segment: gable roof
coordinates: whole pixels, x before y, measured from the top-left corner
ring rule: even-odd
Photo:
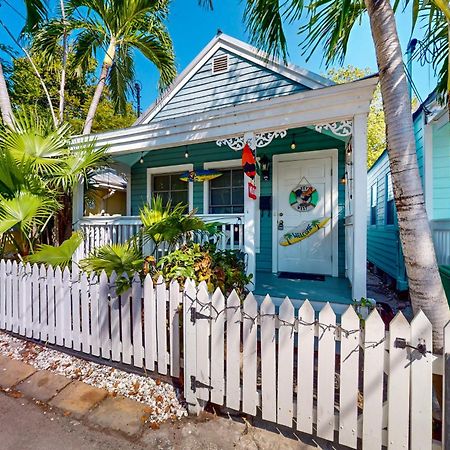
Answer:
[[[213,100],[204,108],[213,107],[230,106],[224,101],[220,101],[220,96],[224,97],[227,88],[232,89],[226,82],[230,80],[225,79],[221,87],[224,92],[220,93],[213,89],[209,92],[197,92],[191,85],[201,85],[201,80],[196,81],[194,77],[201,78],[205,76],[200,73],[209,71],[204,67],[211,62],[213,57],[222,54],[231,55],[237,64],[249,63],[257,66],[265,73],[261,76],[265,77],[264,95],[253,95],[243,92],[239,92],[238,103],[245,103],[256,99],[299,92],[300,90],[315,89],[334,85],[332,81],[306,70],[290,64],[284,64],[261,51],[245,43],[224,34],[217,34],[210,42],[176,79],[173,83],[159,99],[139,117],[135,124],[145,124],[150,122],[180,116],[175,111],[162,113],[163,109],[170,109],[169,103],[183,103],[179,109],[185,109],[184,114],[200,111],[198,104],[195,110],[191,111],[185,108],[186,104],[184,99],[189,98],[189,94],[181,95],[181,91],[184,87],[186,92],[191,92],[191,97],[196,97],[200,94],[207,97],[208,93]],[[250,87],[245,91],[256,91],[258,83],[251,80],[251,73],[247,83],[252,83],[254,88]],[[240,86],[245,86],[245,81],[241,81]]]

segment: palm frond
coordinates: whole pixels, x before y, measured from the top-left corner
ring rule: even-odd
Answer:
[[[72,261],[73,256],[83,241],[83,235],[80,231],[72,234],[72,236],[61,244],[62,245],[56,247],[51,245],[44,244],[39,246],[35,252],[27,257],[26,261],[32,264],[41,264],[50,265],[53,267],[59,266],[63,268],[67,267]]]
[[[284,22],[292,23],[301,16],[304,5],[303,0],[287,0],[280,5],[279,0],[247,0],[244,12],[244,20],[252,42],[257,47],[276,57],[281,58],[286,62],[288,54],[288,50],[286,38],[284,30]]]
[[[108,83],[111,96],[116,113],[125,114],[127,103],[127,95],[131,90],[135,79],[134,58],[130,47],[125,44],[119,47],[115,60],[109,72],[109,76]]]

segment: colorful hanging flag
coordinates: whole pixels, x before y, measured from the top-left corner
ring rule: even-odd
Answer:
[[[206,169],[204,170],[200,170],[190,171],[183,173],[180,177],[180,181],[191,182],[202,182],[214,179],[221,176],[223,174],[213,169]]]
[[[323,217],[317,220],[307,221],[302,221],[299,225],[283,235],[279,242],[280,246],[287,246],[295,244],[309,237],[314,234],[318,231],[326,226],[331,219],[328,217]]]
[[[253,180],[255,178],[256,172],[256,160],[253,152],[248,144],[245,144],[245,145],[242,152],[242,165],[244,172],[247,176]]]

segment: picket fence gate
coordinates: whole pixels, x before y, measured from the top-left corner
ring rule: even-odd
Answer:
[[[204,282],[197,285],[187,280],[183,292],[175,280],[167,284],[161,277],[155,284],[148,275],[143,282],[135,275],[130,289],[121,295],[115,293],[115,273],[108,279],[104,272],[98,277],[56,268],[0,261],[0,329],[98,357],[101,364],[102,358],[175,377],[184,376],[184,396],[192,411],[198,411],[208,402],[254,416],[261,414],[263,419],[354,448],[379,449],[383,446],[395,450],[405,448],[425,450],[433,448],[432,425],[432,375],[450,371],[450,324],[445,329],[445,365],[442,358],[432,354],[432,327],[422,311],[409,323],[400,312],[391,322],[388,333],[378,311],[373,311],[363,325],[351,305],[338,320],[328,302],[317,315],[308,300],[296,311],[290,300],[285,298],[278,311],[269,295],[260,304],[251,293],[243,300],[234,292],[226,298],[218,288],[211,296]],[[445,402],[450,402],[448,381]],[[449,441],[441,444],[448,449]]]

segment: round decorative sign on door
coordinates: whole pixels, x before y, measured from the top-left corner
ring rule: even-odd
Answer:
[[[319,200],[319,196],[318,192],[315,187],[308,182],[304,176],[298,185],[290,192],[289,199],[289,203],[291,207],[295,210],[299,212],[304,212],[309,211],[315,208]]]

